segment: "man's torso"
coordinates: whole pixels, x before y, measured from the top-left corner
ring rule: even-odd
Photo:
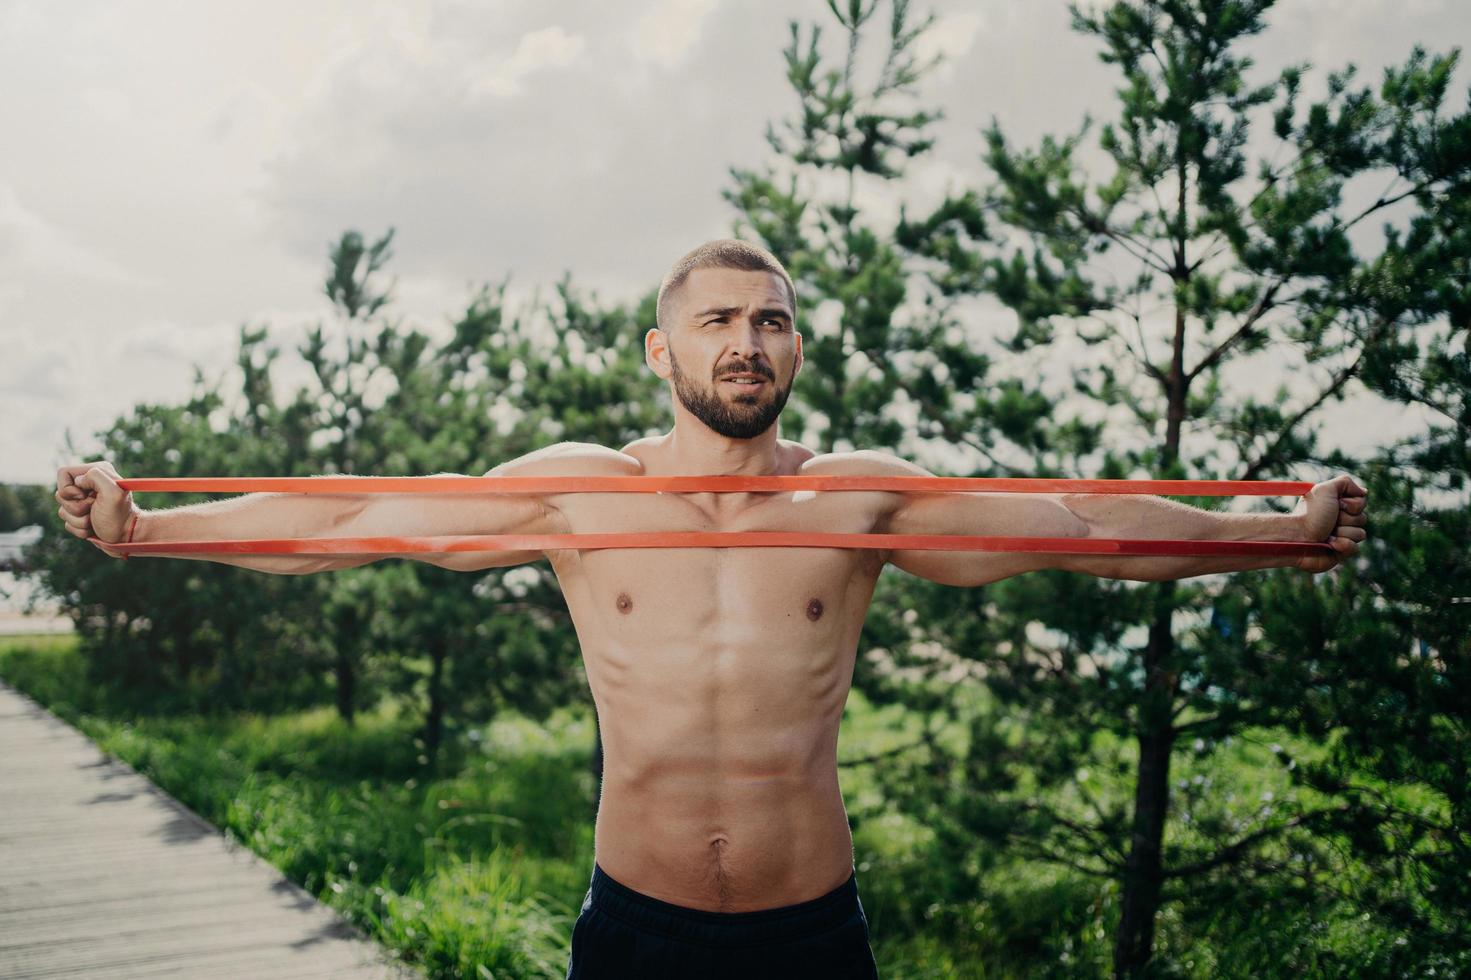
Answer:
[[[574,621],[599,719],[604,751],[603,787],[597,823],[597,861],[612,877],[649,896],[687,907],[732,913],[799,903],[831,891],[852,873],[852,842],[837,779],[836,747],[839,724],[852,677],[858,638],[884,554],[872,551],[790,548],[559,551],[550,555]],[[878,530],[894,503],[887,493],[782,493],[778,494],[567,494],[548,498],[559,530],[574,532],[800,530],[861,533]],[[860,472],[852,457],[817,457],[792,444],[783,444],[780,473]],[[636,445],[589,467],[588,473],[663,475],[656,452],[642,453]]]

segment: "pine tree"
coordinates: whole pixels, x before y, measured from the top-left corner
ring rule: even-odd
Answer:
[[[1072,18],[1122,74],[1117,121],[1101,127],[1096,144],[1112,174],[1095,180],[1078,160],[1094,123],[1031,150],[1012,148],[996,122],[987,129],[984,162],[993,180],[883,229],[856,206],[855,188],[893,182],[931,145],[923,130],[939,114],[912,107],[915,83],[929,66],[914,61],[907,5],[893,2],[878,80],[866,87],[857,78],[861,36],[880,3],[828,4],[847,40],[841,67],[824,71],[817,26],[804,49],[796,23],[785,58],[801,110],[768,138],[780,158],[761,173],[733,171],[739,224],[789,261],[805,308],[835,299],[843,311],[835,330],[808,343],[810,371],[793,392],[802,419],[823,448],[899,448],[923,459],[940,439],[961,450],[977,474],[1315,479],[1347,461],[1318,448],[1315,429],[1326,408],[1381,374],[1397,378],[1408,339],[1438,312],[1406,286],[1405,273],[1432,249],[1424,234],[1363,249],[1357,232],[1395,205],[1438,214],[1466,177],[1465,118],[1437,116],[1451,58],[1428,60],[1418,51],[1376,91],[1352,89],[1353,66],[1330,74],[1324,99],[1302,108],[1303,64],[1255,85],[1242,43],[1265,29],[1269,2],[1119,2]],[[969,716],[969,745],[959,756],[937,744],[929,721],[916,752],[888,757],[886,787],[951,849],[945,878],[983,873],[994,843],[1119,889],[1112,969],[1123,976],[1148,968],[1159,910],[1171,898],[1202,925],[1219,911],[1222,889],[1249,873],[1282,908],[1301,894],[1276,852],[1318,850],[1311,835],[1343,827],[1352,805],[1289,800],[1252,813],[1195,789],[1172,794],[1171,764],[1203,765],[1250,726],[1293,723],[1277,692],[1308,690],[1320,674],[1291,637],[1276,636],[1282,660],[1263,655],[1257,632],[1277,622],[1254,607],[1258,592],[1288,587],[1328,593],[1352,580],[1350,571],[1318,583],[1289,571],[1138,585],[1043,572],[968,593],[883,581],[865,637],[866,657],[898,676],[936,662],[949,678],[981,676],[1002,710]],[[894,684],[877,670],[857,683],[941,719],[960,716],[955,685]],[[990,351],[955,301],[990,296],[1015,314],[1015,333]],[[1091,355],[1047,380],[1047,356],[1066,338],[1084,343]],[[1366,207],[1345,206],[1344,186],[1357,177],[1391,185]],[[1264,116],[1278,145],[1251,167],[1247,141]],[[1277,374],[1280,389],[1264,399],[1239,379]],[[822,196],[817,176],[845,176],[848,194]],[[1038,365],[1043,379],[1005,373]],[[1105,747],[1133,743],[1134,760]],[[1426,359],[1445,378],[1451,361]]]
[[[441,341],[403,325],[393,314],[391,289],[380,281],[391,259],[391,231],[371,243],[352,230],[330,246],[325,291],[340,316],[310,331],[296,353],[310,370],[309,381],[283,397],[273,378],[285,356],[266,328],[241,328],[238,394],[196,372],[196,392],[181,405],[138,405],[100,435],[107,457],[127,476],[482,473],[499,463],[562,439],[620,446],[668,424],[668,407],[642,362],[638,323],[652,322],[652,293],[636,309],[599,304],[564,277],[551,301],[535,300],[514,316],[505,306],[506,282],[477,290]],[[422,718],[423,762],[432,764],[451,733],[510,706],[534,718],[586,697],[572,626],[546,563],[479,574],[456,573],[418,563],[387,561],[325,575],[274,576],[207,563],[144,559],[126,564],[102,559],[53,526],[33,553],[41,579],[74,618],[95,677],[161,710],[284,709],[319,700],[328,673],[344,720],[389,692]],[[204,498],[172,495],[141,499],[143,507],[168,507]]]
[[[1392,402],[1422,408],[1430,422],[1423,431],[1382,448],[1369,465],[1380,514],[1365,562],[1337,588],[1306,588],[1302,583],[1272,582],[1251,594],[1248,608],[1265,625],[1263,640],[1279,656],[1294,647],[1313,653],[1313,686],[1280,691],[1284,719],[1296,730],[1315,737],[1334,735],[1327,758],[1294,767],[1294,782],[1346,801],[1335,827],[1374,874],[1360,889],[1359,901],[1395,938],[1378,949],[1362,972],[1375,975],[1464,975],[1471,969],[1471,751],[1471,562],[1471,225],[1471,120],[1464,114],[1442,123],[1407,127],[1386,149],[1398,169],[1446,174],[1444,192],[1425,195],[1406,230],[1388,229],[1385,287],[1414,298],[1417,327],[1367,356],[1361,377],[1366,386]],[[1456,57],[1432,58],[1417,50],[1405,67],[1389,72],[1381,91],[1386,108],[1405,117],[1442,107]]]

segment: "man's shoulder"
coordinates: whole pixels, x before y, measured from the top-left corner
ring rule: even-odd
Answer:
[[[578,442],[561,442],[539,449],[493,468],[487,475],[498,476],[610,476],[642,475],[644,465],[634,456],[599,444]]]
[[[594,443],[564,442],[545,447],[496,467],[488,475],[553,476],[558,475],[643,475],[645,471],[643,456],[663,437],[650,437],[631,442],[620,451]],[[779,440],[780,448],[795,464],[795,471],[805,475],[930,475],[927,470],[891,454],[873,450],[821,453],[793,441]]]
[[[854,450],[856,451],[816,454],[801,465],[799,472],[804,475],[838,475],[893,476],[932,475],[922,467],[891,454],[874,450]]]

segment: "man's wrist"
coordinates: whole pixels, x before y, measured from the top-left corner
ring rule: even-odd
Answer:
[[[145,518],[145,513],[142,509],[135,506],[123,525],[123,534],[115,544],[133,544],[145,540],[145,528],[149,522]],[[116,557],[125,559],[129,556],[124,553],[115,553]]]
[[[1308,531],[1305,515],[1295,513],[1285,514],[1266,514],[1262,513],[1234,514],[1220,514],[1219,539],[1245,541],[1308,541]]]
[[[135,507],[128,523],[128,531],[124,540],[128,543],[137,543],[148,539],[148,531],[151,521],[145,517],[145,511],[140,508]]]
[[[1327,538],[1315,537],[1305,511],[1284,515],[1291,523],[1293,530],[1293,540],[1300,542],[1324,542]],[[1322,570],[1315,565],[1321,560],[1318,556],[1307,555],[1294,558],[1291,566],[1307,572],[1315,572]]]

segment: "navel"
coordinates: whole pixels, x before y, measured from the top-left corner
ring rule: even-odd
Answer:
[[[616,607],[620,613],[627,615],[632,611],[633,605],[631,598],[626,592],[620,592],[616,599]]]
[[[824,606],[820,599],[814,597],[808,603],[806,609],[807,618],[811,621],[816,622],[822,617],[824,610]]]

